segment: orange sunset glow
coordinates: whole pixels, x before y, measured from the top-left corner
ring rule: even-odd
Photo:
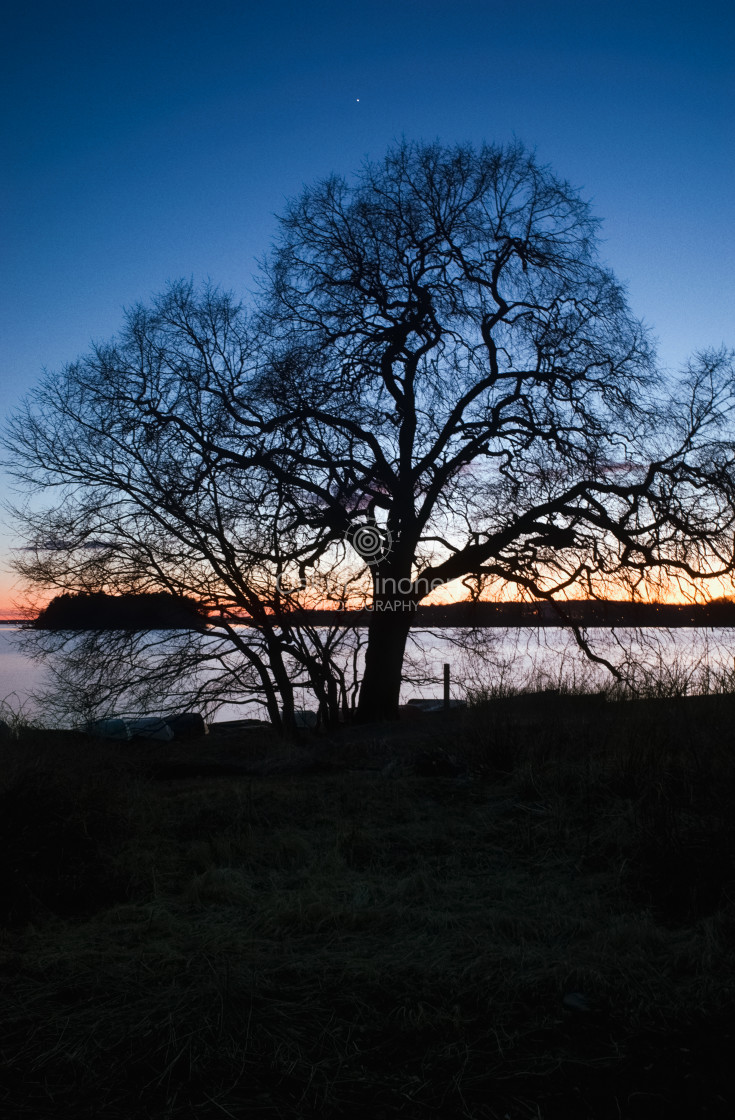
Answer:
[[[716,579],[692,589],[669,580],[667,587],[641,588],[635,597],[638,602],[684,605],[695,601],[705,603],[720,599],[732,599],[735,592],[735,585],[731,579]],[[24,596],[17,586],[7,580],[0,587],[0,620],[11,621],[22,621],[33,617],[53,598],[55,593],[50,591],[43,592],[34,590],[33,594]],[[456,604],[468,600],[468,593],[461,581],[457,580],[445,586],[437,589],[423,599],[421,606],[440,606]],[[321,610],[335,609],[334,600],[316,594],[310,598],[306,594],[299,601],[306,609]],[[519,602],[525,600],[510,585],[506,585],[504,592],[495,596],[483,594],[479,601]],[[624,586],[620,583],[618,593],[610,586],[608,594],[599,596],[602,600],[627,602],[631,598]],[[588,597],[581,593],[565,595],[564,600],[579,601]],[[353,608],[360,604],[352,603]]]

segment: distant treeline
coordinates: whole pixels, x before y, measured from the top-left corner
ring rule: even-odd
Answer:
[[[735,627],[735,602],[724,598],[704,604],[671,604],[618,601],[573,601],[557,604],[545,602],[466,602],[437,606],[419,606],[413,613],[413,625],[428,628],[455,627],[545,627],[576,625],[584,627]],[[175,596],[166,592],[114,595],[100,593],[59,594],[41,611],[33,625],[42,629],[205,629],[208,618],[206,610],[192,598]],[[354,611],[320,610],[296,610],[285,616],[293,623],[302,622],[309,625],[368,625],[372,612],[367,609]]]
[[[546,627],[576,625],[583,627],[735,627],[735,603],[727,599],[719,599],[705,604],[672,604],[619,601],[573,601],[557,604],[545,602],[467,602],[437,606],[419,606],[415,611],[414,625],[428,628],[449,627]],[[313,625],[368,624],[370,610],[344,612],[321,610],[294,612],[294,621],[301,618]]]
[[[35,628],[56,630],[77,629],[190,629],[203,630],[206,625],[206,614],[194,599],[164,592],[112,595],[100,592],[59,594],[40,612],[34,623]]]
[[[521,603],[462,603],[439,607],[425,607],[417,612],[421,624],[436,626],[560,626],[573,624],[585,627],[646,627],[735,626],[735,603],[724,599],[705,604],[673,604],[618,601],[572,601],[558,604],[545,602]]]

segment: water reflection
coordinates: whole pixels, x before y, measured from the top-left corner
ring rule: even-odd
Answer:
[[[19,712],[47,726],[71,726],[83,719],[119,711],[159,711],[195,706],[212,718],[266,717],[259,677],[242,653],[206,635],[166,631],[139,632],[110,645],[108,636],[97,644],[87,636],[52,634],[5,627],[0,629],[0,701],[6,700],[6,715]],[[502,695],[521,690],[618,691],[633,690],[651,695],[673,695],[728,691],[735,688],[735,629],[652,629],[588,630],[586,637],[594,654],[610,662],[620,675],[617,680],[603,664],[590,662],[567,630],[549,628],[416,630],[409,636],[401,700],[441,694],[444,663],[451,665],[451,694],[455,698]],[[306,681],[296,688],[296,704],[308,709],[316,706]],[[347,635],[341,655],[346,663],[352,657],[359,676],[363,650],[352,648]],[[253,630],[238,628],[244,644],[260,640]]]

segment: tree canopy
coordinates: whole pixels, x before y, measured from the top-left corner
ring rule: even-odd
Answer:
[[[195,596],[222,616],[224,639],[247,646],[226,621],[236,609],[248,611],[258,631],[255,675],[287,704],[295,663],[322,697],[340,690],[336,637],[326,650],[292,624],[294,606],[372,602],[359,708],[363,719],[396,715],[405,642],[416,605],[438,586],[461,579],[468,595],[515,593],[549,600],[580,592],[597,598],[665,578],[696,582],[733,571],[732,355],[722,350],[695,355],[676,386],[659,374],[649,334],[628,307],[624,290],[599,257],[597,220],[579,194],[520,145],[481,147],[402,143],[349,180],[334,176],[305,189],[284,211],[277,240],[263,267],[259,298],[247,309],[216,289],[178,282],[150,306],[133,308],[119,337],[49,377],[9,427],[14,469],[33,487],[58,487],[62,497],[43,513],[24,512],[30,551],[18,567],[31,581],[59,588],[165,589]]]

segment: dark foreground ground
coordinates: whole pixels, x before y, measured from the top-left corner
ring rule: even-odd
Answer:
[[[587,1118],[730,1117],[735,1103],[730,1071],[735,1063],[735,696],[609,703],[590,697],[499,700],[482,708],[284,744],[262,729],[216,734],[189,743],[111,745],[33,732],[4,742],[0,812],[0,1115],[6,1117],[190,1118]]]

